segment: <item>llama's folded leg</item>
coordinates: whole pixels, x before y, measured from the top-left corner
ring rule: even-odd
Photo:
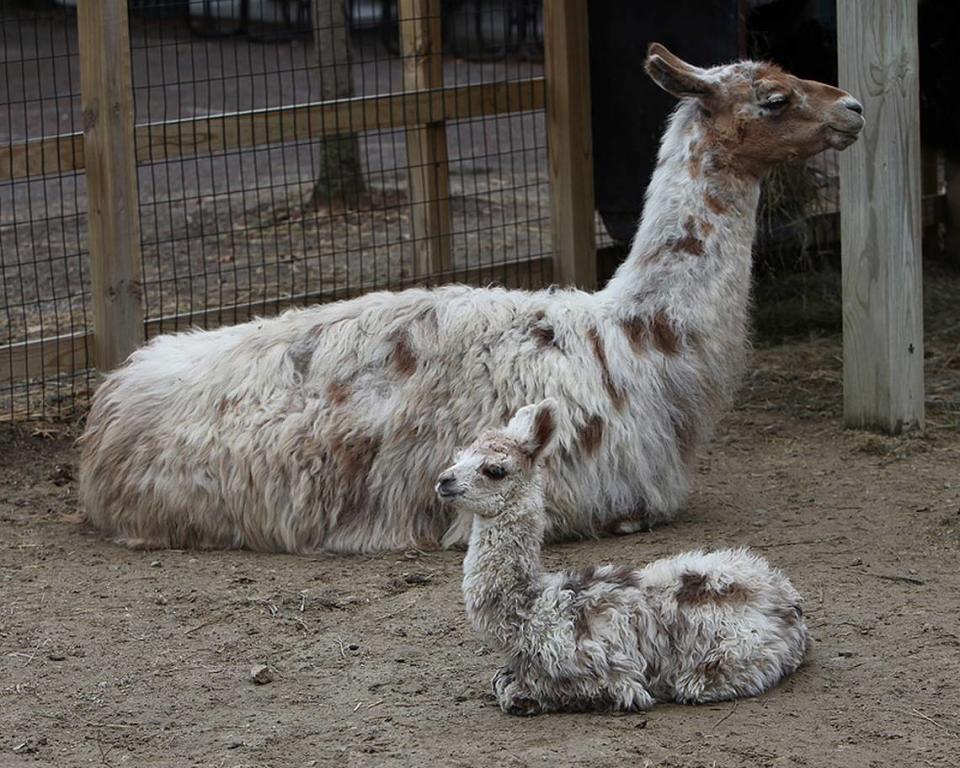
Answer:
[[[618,519],[612,520],[606,523],[604,529],[608,534],[615,535],[627,535],[638,532],[648,530],[652,527],[650,519],[645,508],[642,507],[634,512]]]
[[[738,692],[730,680],[731,660],[722,650],[715,650],[693,668],[680,675],[675,682],[675,700],[682,704],[698,704],[729,700],[738,697]]]
[[[503,696],[498,703],[504,713],[516,716],[534,716],[543,713],[546,709],[524,688],[514,683],[506,687]]]
[[[504,665],[499,668],[494,675],[491,682],[493,694],[499,701],[503,691],[514,679],[514,672],[510,666]]]
[[[638,711],[647,710],[653,707],[656,701],[640,680],[625,680],[610,687],[609,692],[612,702],[612,708],[617,711]]]
[[[519,716],[532,716],[544,712],[544,708],[523,684],[518,681],[513,669],[505,665],[497,670],[492,681],[493,691],[495,696],[502,711],[508,714]]]

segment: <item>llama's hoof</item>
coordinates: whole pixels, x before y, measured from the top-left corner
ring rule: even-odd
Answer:
[[[539,702],[533,699],[524,697],[518,697],[513,699],[505,705],[501,705],[504,712],[514,716],[529,717],[537,715],[542,712]]]
[[[629,685],[615,691],[613,696],[614,706],[616,710],[626,712],[642,711],[649,710],[655,705],[656,701],[642,685]]]
[[[518,716],[531,716],[539,714],[544,710],[534,698],[530,696],[529,692],[516,681],[514,671],[506,665],[498,669],[493,678],[492,683],[493,692],[503,712]]]
[[[632,517],[623,518],[611,521],[605,525],[605,529],[608,534],[613,535],[627,535],[651,529],[651,524],[646,515],[641,513]]]

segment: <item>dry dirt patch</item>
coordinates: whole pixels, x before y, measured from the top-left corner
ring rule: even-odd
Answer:
[[[774,691],[757,699],[706,707],[660,706],[643,716],[563,715],[524,720],[502,716],[487,691],[496,660],[465,625],[459,590],[460,552],[411,552],[369,557],[288,557],[250,553],[128,552],[67,521],[76,504],[72,435],[66,426],[0,432],[0,765],[115,766],[519,766],[523,765],[790,766],[958,766],[960,749],[960,443],[953,411],[931,410],[934,426],[924,438],[885,438],[842,430],[838,416],[839,378],[836,338],[758,351],[738,407],[725,419],[710,451],[702,456],[690,508],[677,524],[638,535],[552,546],[544,555],[549,568],[610,561],[638,563],[696,546],[752,545],[786,570],[804,595],[816,645],[802,669]],[[258,685],[251,677],[254,665],[266,666],[268,681]]]

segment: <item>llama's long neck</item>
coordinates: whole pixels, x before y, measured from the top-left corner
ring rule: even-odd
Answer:
[[[542,492],[528,494],[493,520],[475,517],[464,565],[463,591],[467,615],[480,633],[505,645],[511,645],[529,614],[529,609],[541,588],[542,572],[540,558],[544,530]]]
[[[750,285],[751,253],[759,191],[759,178],[735,171],[722,149],[711,142],[708,120],[697,103],[690,100],[681,103],[671,118],[660,147],[657,167],[648,186],[643,216],[628,257],[601,294],[628,317],[666,315],[677,332],[693,331],[702,334],[734,334],[742,343]]]
[[[709,434],[720,405],[730,399],[744,367],[751,272],[751,251],[756,229],[756,215],[760,186],[760,177],[738,169],[711,133],[709,119],[693,100],[682,102],[671,118],[660,148],[657,167],[648,186],[644,213],[629,256],[599,296],[612,314],[622,323],[640,351],[653,347],[665,356],[666,382],[673,394],[679,449],[684,460],[689,460],[696,445]]]

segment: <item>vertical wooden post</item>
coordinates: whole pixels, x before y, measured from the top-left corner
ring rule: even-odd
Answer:
[[[544,0],[545,72],[547,93],[546,110],[555,279],[562,284],[591,289],[596,285],[597,265],[595,235],[589,51],[587,3],[583,0]]]
[[[416,275],[423,275],[452,269],[450,246],[451,222],[449,204],[448,154],[445,122],[426,122],[406,130],[406,143],[409,168],[409,190],[416,255],[415,262]],[[401,47],[403,58],[403,79],[405,91],[443,88],[442,21],[440,0],[399,0],[399,20]]]
[[[877,428],[894,434],[923,427],[924,411],[921,234],[922,225],[917,16],[917,0],[838,0],[839,84],[863,102],[866,125],[861,140],[840,155],[841,229],[843,280],[844,415],[847,426]]]
[[[143,321],[140,248],[141,244],[127,2],[114,0],[82,0],[78,5],[78,23],[84,146],[87,187],[94,337],[94,363],[101,372],[118,366],[143,340]]]

